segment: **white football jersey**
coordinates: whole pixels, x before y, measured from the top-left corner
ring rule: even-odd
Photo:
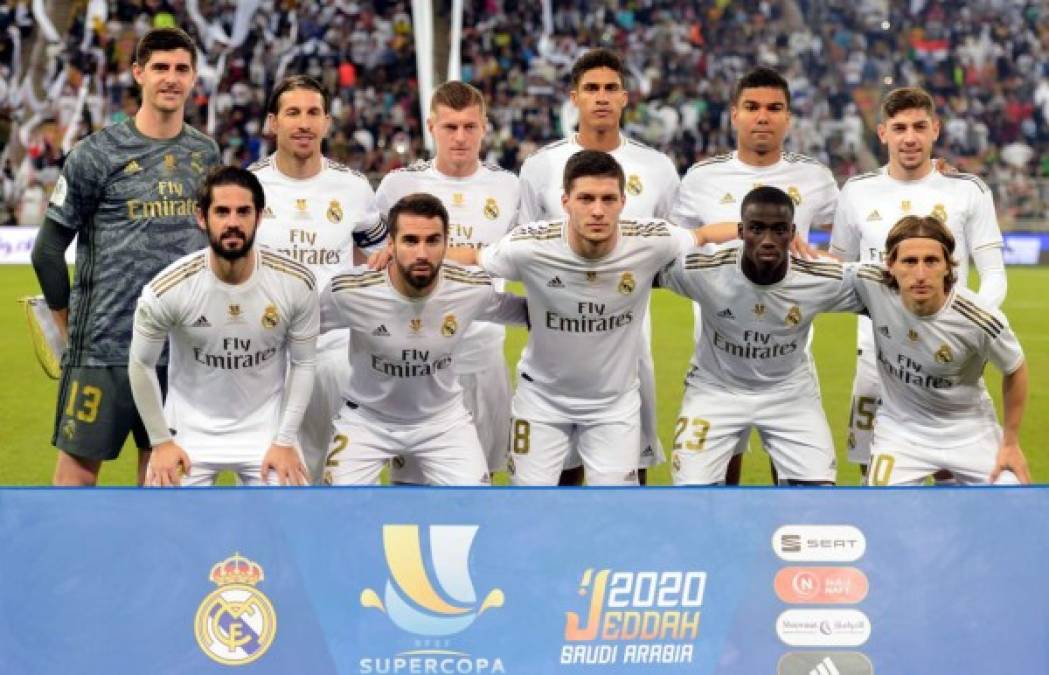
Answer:
[[[567,224],[560,222],[542,222],[519,226],[497,243],[480,252],[480,265],[494,275],[523,282],[527,293],[530,322],[529,338],[518,365],[518,394],[526,386],[535,393],[549,421],[597,420],[610,409],[608,405],[638,385],[638,360],[643,343],[641,327],[653,281],[659,270],[695,243],[691,233],[661,220],[650,219],[642,221],[620,221],[618,242],[611,253],[593,261],[573,253],[567,240]]]
[[[462,178],[450,177],[439,172],[432,161],[416,161],[407,168],[394,171],[384,176],[376,193],[377,204],[380,215],[385,219],[391,207],[404,196],[419,192],[431,194],[441,200],[449,214],[449,245],[479,248],[492,244],[508,232],[516,222],[519,199],[518,177],[492,164],[481,163],[473,175]],[[467,374],[484,369],[491,361],[489,355],[494,352],[502,354],[505,330],[501,325],[485,322],[476,322],[470,326],[454,354],[456,373]],[[503,290],[503,280],[493,279],[497,290]]]
[[[378,419],[398,423],[417,424],[436,419],[455,408],[463,408],[462,391],[453,368],[455,349],[474,319],[524,324],[526,320],[525,298],[497,292],[489,275],[479,269],[459,266],[446,261],[441,267],[439,280],[433,291],[425,298],[409,298],[397,291],[389,280],[389,270],[373,271],[363,266],[335,275],[321,295],[322,331],[349,327],[351,376],[344,393],[350,401]]]
[[[748,165],[740,160],[737,151],[716,156],[694,164],[683,178],[671,216],[672,221],[682,226],[692,228],[719,222],[739,222],[741,218],[741,204],[747,193],[759,186],[771,186],[781,189],[791,197],[795,205],[794,223],[800,236],[806,240],[812,227],[832,224],[838,193],[837,184],[830,170],[815,159],[796,153],[783,153],[779,161],[772,165],[761,167]]]
[[[735,241],[716,248],[691,249],[662,271],[659,278],[661,285],[698,302],[703,312],[702,332],[691,360],[687,379],[696,387],[727,387],[748,392],[759,392],[814,375],[811,359],[806,351],[812,322],[819,312],[858,312],[862,306],[840,263],[791,259],[787,274],[780,282],[766,286],[752,283],[742,271],[743,242]]]
[[[1004,373],[1014,372],[1023,362],[1023,352],[1004,315],[996,309],[989,307],[967,288],[955,286],[940,312],[926,317],[917,316],[904,307],[900,295],[885,283],[882,266],[860,265],[854,277],[856,289],[868,310],[874,327],[878,369],[883,390],[882,403],[877,416],[876,425],[891,425],[895,435],[913,438],[924,445],[943,447],[964,445],[998,423],[993,404],[981,378],[988,360]]]
[[[1002,247],[1003,243],[990,190],[983,181],[973,175],[961,173],[946,175],[934,170],[925,177],[914,181],[902,181],[892,178],[884,167],[876,171],[853,177],[843,186],[835,215],[831,241],[831,252],[846,261],[881,263],[885,255],[884,246],[889,231],[903,217],[909,215],[933,215],[946,224],[956,239],[955,255],[958,277],[963,285],[967,282],[970,257],[975,251],[990,247]],[[869,321],[862,316],[859,325],[859,347],[863,350],[874,347]]]
[[[676,168],[668,156],[640,142],[621,136],[619,146],[610,153],[622,167],[626,177],[625,190],[625,205],[621,215],[622,219],[668,218],[680,183]],[[548,144],[527,158],[521,168],[521,209],[518,221],[523,224],[541,220],[554,221],[567,217],[561,204],[564,169],[569,158],[584,148],[578,144],[576,134],[569,138]]]
[[[255,267],[248,281],[234,285],[224,283],[211,272],[208,261],[213,254],[209,248],[186,256],[169,266],[143,288],[135,317],[135,332],[154,342],[171,338],[165,416],[177,442],[204,462],[257,461],[277,437],[284,390],[289,340],[316,340],[319,327],[318,300],[315,277],[309,269],[285,256],[263,247],[255,248]]]

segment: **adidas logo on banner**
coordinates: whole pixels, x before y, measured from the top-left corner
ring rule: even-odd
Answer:
[[[734,316],[730,308],[726,308],[715,315],[720,318],[730,319],[734,319]]]
[[[826,657],[823,661],[818,664],[816,668],[812,669],[809,673],[809,675],[842,675],[830,657]]]
[[[374,330],[371,335],[379,337],[388,337],[391,335],[385,325],[381,325]]]
[[[201,315],[190,327],[198,328],[211,327],[210,323],[204,315]]]
[[[564,288],[563,284],[559,277],[560,276],[556,276],[548,281],[546,285],[551,288]]]

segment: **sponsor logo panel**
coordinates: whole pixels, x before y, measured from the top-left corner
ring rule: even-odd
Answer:
[[[784,602],[792,604],[851,604],[861,602],[867,595],[869,588],[868,579],[862,571],[853,567],[786,567],[778,571],[774,581],[774,586],[777,596]]]
[[[873,665],[867,656],[858,652],[835,651],[835,652],[818,651],[814,652],[793,652],[783,655],[778,664],[777,675],[873,675],[874,671]]]
[[[791,609],[781,613],[776,622],[776,631],[780,640],[788,645],[796,647],[856,647],[865,644],[870,637],[871,629],[870,621],[863,612],[853,609]]]
[[[776,530],[772,538],[772,548],[781,559],[791,562],[853,562],[862,557],[866,549],[866,539],[859,529],[850,525],[785,525]]]

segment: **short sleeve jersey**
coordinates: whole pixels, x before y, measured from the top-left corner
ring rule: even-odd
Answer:
[[[683,179],[671,216],[672,221],[682,226],[693,228],[719,222],[739,222],[741,218],[741,202],[748,192],[759,186],[771,186],[781,189],[789,195],[795,206],[794,222],[801,237],[806,239],[812,227],[832,224],[839,190],[831,171],[815,159],[796,153],[784,153],[776,163],[765,167],[751,166],[741,161],[735,151],[707,159],[693,165]]]
[[[208,240],[195,221],[196,191],[205,171],[220,161],[216,142],[188,125],[173,139],[159,140],[141,135],[131,119],[96,132],[77,144],[69,155],[51,197],[47,217],[78,233],[76,267],[70,302],[69,333],[70,340],[65,359],[69,366],[127,366],[136,300],[144,285],[171,262],[205,245]]]
[[[906,215],[933,215],[946,224],[956,239],[955,257],[958,263],[958,278],[965,282],[968,277],[969,262],[973,253],[985,248],[1001,248],[1003,243],[990,190],[982,180],[969,174],[946,175],[933,170],[926,177],[913,181],[902,181],[892,178],[883,166],[881,170],[853,177],[843,187],[835,215],[831,241],[831,252],[847,261],[881,263],[885,254],[884,247],[887,236],[893,225]],[[862,350],[873,347],[870,324],[862,317],[859,326],[859,345]]]
[[[140,336],[156,342],[170,338],[171,351],[165,411],[169,426],[175,431],[175,441],[207,461],[226,462],[258,459],[277,437],[287,364],[287,346],[291,340],[315,340],[319,329],[318,298],[313,273],[288,257],[258,246],[251,278],[233,286],[218,279],[209,268],[209,249],[188,255],[163,271],[143,289],[135,319],[135,330]]]
[[[525,300],[519,297],[497,293],[489,275],[481,270],[445,262],[441,268],[439,281],[431,293],[424,298],[410,298],[399,293],[389,279],[389,270],[374,271],[360,267],[336,275],[321,294],[322,330],[349,328],[351,377],[343,392],[348,399],[374,417],[387,422],[417,424],[436,422],[447,412],[463,405],[461,388],[453,369],[455,348],[474,320],[498,320],[504,322],[525,323]]]
[[[918,442],[946,447],[964,445],[997,423],[993,404],[982,379],[985,364],[989,361],[1005,374],[1014,372],[1023,362],[1023,352],[1004,315],[996,309],[989,307],[971,291],[960,286],[953,289],[941,311],[929,316],[917,316],[905,308],[899,294],[886,284],[882,266],[861,265],[855,275],[856,289],[870,313],[883,394],[876,424],[892,425],[895,434],[913,438]]]
[[[619,237],[614,249],[598,260],[581,257],[569,246],[565,222],[541,222],[518,226],[508,236],[480,252],[480,265],[494,275],[523,282],[528,298],[530,325],[529,337],[518,365],[519,388],[523,378],[537,394],[549,421],[570,421],[584,418],[597,419],[619,397],[638,386],[638,360],[643,343],[641,327],[653,281],[658,271],[694,243],[691,233],[656,218],[640,221],[619,221]]]
[[[621,136],[619,146],[610,153],[622,167],[625,175],[625,205],[621,215],[622,219],[669,218],[680,181],[676,168],[668,156],[640,142]],[[555,221],[566,217],[561,203],[565,165],[570,157],[583,149],[573,137],[552,143],[537,151],[525,160],[520,171],[521,189],[521,211],[518,221],[523,224],[538,220]]]
[[[438,171],[433,161],[418,161],[406,168],[391,172],[384,177],[377,190],[378,208],[384,219],[395,202],[407,195],[420,192],[431,194],[441,200],[449,214],[449,245],[479,248],[492,244],[508,232],[516,222],[519,202],[519,180],[514,174],[487,163],[480,163],[475,174],[460,178],[448,176]],[[486,322],[474,322],[458,346],[455,356],[456,371],[461,374],[477,372],[489,366],[493,352],[501,356],[505,331],[502,326]],[[495,278],[493,282],[499,291],[503,288],[502,280]]]
[[[691,249],[660,273],[660,285],[700,302],[703,312],[702,331],[691,360],[687,380],[696,387],[726,387],[745,392],[762,392],[771,387],[788,386],[801,379],[813,376],[810,357],[805,350],[814,318],[821,312],[851,312],[861,310],[862,306],[841,264],[791,258],[786,276],[776,284],[762,285],[750,281],[741,269],[743,243],[737,241],[716,248]]]

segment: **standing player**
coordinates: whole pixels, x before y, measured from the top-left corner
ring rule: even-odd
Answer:
[[[890,92],[882,103],[882,120],[878,127],[879,137],[888,150],[889,164],[880,170],[851,178],[843,187],[836,211],[831,241],[831,252],[847,261],[882,262],[886,237],[892,225],[907,215],[932,215],[944,223],[954,236],[959,254],[958,277],[962,286],[966,283],[970,256],[980,275],[980,299],[990,307],[997,307],[1004,300],[1007,285],[1002,252],[1003,243],[990,190],[978,177],[962,173],[941,173],[935,170],[931,157],[940,128],[931,96],[919,88],[902,88]],[[881,394],[875,362],[875,342],[870,319],[859,317],[858,357],[849,422],[849,459],[866,467],[869,457],[870,441]]]
[[[321,84],[310,76],[296,75],[282,80],[272,92],[267,108],[267,125],[276,141],[276,152],[250,167],[266,191],[265,227],[261,228],[259,242],[287,255],[311,270],[318,280],[318,292],[341,267],[352,264],[354,246],[367,250],[383,245],[386,236],[385,225],[380,222],[375,208],[372,188],[364,176],[321,155],[321,145],[330,128],[330,97]],[[322,476],[324,459],[333,431],[332,421],[342,401],[341,389],[349,379],[348,331],[333,331],[318,339],[318,364],[314,388],[302,425],[300,440],[312,481],[317,483]]]
[[[620,133],[620,122],[628,100],[624,65],[618,55],[606,49],[594,49],[583,55],[572,67],[570,99],[579,111],[579,132],[566,139],[549,144],[525,160],[521,169],[521,206],[520,223],[561,220],[564,216],[562,179],[568,159],[583,149],[609,153],[621,166],[626,177],[625,190],[626,198],[621,216],[629,219],[668,218],[679,183],[677,170],[669,157]],[[651,326],[647,306],[642,313],[646,348],[642,350],[640,366],[642,442],[641,481],[645,481],[645,468],[663,462],[664,455],[658,435],[654,366],[651,354]],[[583,475],[577,469],[566,472],[564,483],[579,484]],[[578,468],[577,457],[571,457],[570,465]]]
[[[765,185],[748,192],[741,202],[742,221],[738,227],[739,241],[722,246],[712,253],[688,252],[661,272],[659,284],[700,302],[704,314],[702,328],[686,379],[685,395],[675,429],[672,461],[674,484],[711,484],[723,482],[733,450],[756,429],[771,457],[780,481],[790,484],[834,484],[836,473],[836,459],[832,436],[821,404],[818,380],[806,347],[813,319],[820,312],[858,310],[862,308],[840,263],[810,262],[788,255],[796,231],[792,222],[795,204],[787,192]]]
[[[306,267],[283,255],[252,245],[266,204],[262,186],[249,170],[222,166],[208,174],[199,193],[198,221],[208,236],[210,247],[183,257],[157,275],[143,290],[135,316],[129,364],[131,389],[153,446],[146,482],[152,486],[213,484],[219,471],[232,470],[247,486],[271,483],[306,485],[306,471],[295,446],[298,428],[312,389],[319,316],[315,279]],[[166,417],[155,367],[169,338],[171,343],[170,382]]]
[[[130,431],[139,449],[139,484],[144,478],[150,444],[130,395],[127,367],[135,300],[144,284],[171,262],[207,243],[194,219],[196,188],[203,173],[220,159],[215,142],[184,123],[184,106],[196,79],[196,46],[188,35],[177,28],[162,28],[149,31],[137,45],[131,73],[141,89],[141,106],[133,118],[90,135],[73,149],[64,165],[33,252],[34,266],[45,296],[59,326],[68,332],[69,346],[64,357],[52,443],[59,449],[54,478],[55,485],[95,485],[102,461],[116,458]],[[76,272],[71,292],[64,252],[78,233]]]
[[[874,426],[868,480],[871,485],[919,484],[930,475],[946,469],[962,483],[1031,482],[1027,465],[1018,439],[1028,386],[1028,373],[1023,353],[1004,315],[961,283],[953,256],[956,242],[948,227],[936,216],[905,216],[892,228],[884,241],[888,270],[872,265],[862,265],[856,276],[856,287],[870,314],[883,400]],[[1004,435],[981,375],[988,360],[1003,373]]]
[[[481,92],[466,83],[451,81],[440,85],[433,94],[427,124],[435,142],[436,152],[433,160],[417,162],[405,169],[392,172],[384,177],[376,193],[379,210],[383,215],[402,197],[415,193],[428,193],[439,198],[449,214],[449,245],[482,248],[501,238],[515,223],[519,197],[518,179],[514,174],[480,161],[479,156],[487,125],[485,101]],[[505,330],[501,325],[475,321],[464,335],[454,355],[455,370],[463,391],[464,401],[473,418],[491,472],[505,470],[507,461],[511,389],[503,348]],[[391,479],[401,483],[417,483],[423,480],[417,463],[409,456],[392,464]],[[503,290],[503,280],[493,279],[496,290]]]
[[[736,84],[730,114],[738,148],[733,152],[713,157],[693,165],[685,175],[672,210],[671,221],[692,228],[724,222],[729,230],[734,232],[741,219],[742,198],[755,187],[767,185],[776,187],[790,195],[795,207],[794,223],[801,241],[806,241],[812,227],[828,228],[832,222],[838,194],[837,184],[830,170],[818,161],[803,155],[784,152],[784,142],[791,120],[791,98],[788,83],[779,73],[766,67],[757,67],[741,77]],[[748,439],[744,437],[729,465],[726,483],[739,484],[742,454],[746,450]],[[700,305],[694,306],[697,340],[701,331]]]
[[[350,349],[351,374],[344,404],[335,423],[336,431],[326,463],[325,482],[337,484],[374,484],[388,458],[412,454],[427,483],[441,485],[474,485],[490,483],[488,467],[470,414],[466,409],[454,365],[456,350],[474,320],[524,324],[528,315],[523,298],[497,292],[489,274],[443,262],[449,226],[448,214],[438,198],[424,193],[404,196],[389,211],[392,263],[386,270],[373,271],[361,267],[335,276],[321,294],[322,329],[351,328]]]
[[[641,323],[656,272],[691,246],[701,243],[701,236],[657,219],[619,220],[624,207],[626,178],[621,167],[610,154],[586,149],[569,158],[564,172],[562,205],[568,221],[540,222],[519,226],[499,242],[478,252],[460,248],[450,253],[468,263],[479,257],[480,266],[498,276],[523,282],[529,299],[530,335],[518,366],[511,435],[511,471],[515,485],[555,485],[570,451],[580,454],[588,483],[592,485],[636,485],[640,451],[638,356],[644,345]]]

